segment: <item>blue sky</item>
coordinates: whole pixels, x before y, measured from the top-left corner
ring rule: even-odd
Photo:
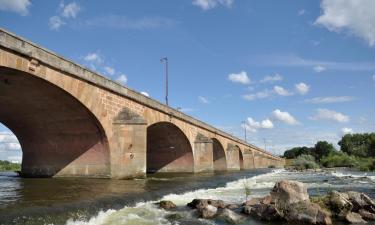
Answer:
[[[56,1],[0,0],[0,26],[129,87],[164,102],[164,73],[160,58],[168,56],[170,68],[170,105],[175,108],[179,107],[186,113],[242,138],[246,126],[248,141],[277,154],[293,146],[311,146],[318,140],[326,140],[335,144],[345,132],[375,132],[375,12],[375,0],[324,0],[320,1],[300,0],[273,1],[269,0],[242,1],[238,0],[175,0],[99,1]],[[21,151],[16,138],[4,127],[0,126],[0,159],[20,160]]]

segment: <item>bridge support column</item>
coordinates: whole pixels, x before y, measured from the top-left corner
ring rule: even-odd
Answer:
[[[252,149],[245,149],[243,152],[243,164],[244,168],[242,168],[246,170],[250,169],[254,169],[255,168],[254,165],[253,154],[251,150]]]
[[[227,169],[230,170],[240,170],[240,156],[239,158],[240,151],[239,153],[240,149],[238,148],[239,147],[232,144],[228,144],[227,151]]]
[[[213,141],[210,139],[206,137],[201,134],[198,134],[194,143],[194,172],[207,172],[212,171],[214,170],[213,165]]]
[[[145,120],[138,115],[131,112],[127,109],[124,109],[115,119],[113,123],[113,133],[111,155],[111,174],[113,178],[121,179],[139,177],[146,177],[146,155],[147,147],[146,149],[147,128],[147,124]]]

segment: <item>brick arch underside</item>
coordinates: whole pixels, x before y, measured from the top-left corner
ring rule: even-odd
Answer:
[[[103,129],[96,117],[81,103],[75,98],[65,91],[51,83],[27,73],[7,68],[0,67],[0,121],[12,130],[17,137],[21,145],[23,153],[22,168],[22,175],[28,177],[74,176],[101,177],[109,177],[110,171],[109,150],[107,138]]]
[[[192,148],[188,139],[186,136],[178,127],[171,123],[167,122],[160,122],[147,127],[147,173],[164,172],[194,172],[194,162]]]
[[[215,138],[212,138],[213,144],[213,163],[214,171],[223,171],[227,170],[227,165],[225,152],[223,147],[219,141]]]

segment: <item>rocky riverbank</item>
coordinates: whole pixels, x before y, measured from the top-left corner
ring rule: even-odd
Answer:
[[[253,198],[245,202],[233,203],[227,203],[218,199],[195,199],[189,203],[187,205],[195,216],[206,219],[215,219],[220,218],[228,223],[235,224],[240,223],[247,217],[255,218],[262,221],[285,222],[299,224],[306,224],[329,225],[339,221],[351,224],[363,224],[367,221],[375,220],[375,201],[365,194],[352,191],[346,192],[330,191],[327,195],[315,197],[310,197],[307,191],[307,186],[303,183],[296,181],[283,180],[276,183],[274,187],[268,195],[261,198]],[[176,212],[169,215],[171,220],[177,220],[182,217],[173,202],[166,200],[156,203],[159,207],[173,212],[175,210]]]

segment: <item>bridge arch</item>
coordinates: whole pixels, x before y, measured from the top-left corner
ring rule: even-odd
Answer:
[[[147,173],[164,172],[194,172],[194,163],[193,152],[192,147],[188,138],[181,129],[174,124],[170,122],[158,122],[151,125],[147,127],[147,150],[146,159],[147,157],[146,169]]]
[[[227,170],[227,165],[226,154],[224,148],[218,139],[214,138],[212,138],[213,146],[213,165],[214,171],[223,171]]]
[[[22,169],[22,175],[30,177],[73,176],[106,177],[110,176],[109,146],[107,136],[100,122],[90,110],[78,99],[57,85],[27,72],[6,67],[0,67],[0,122],[8,126],[18,138],[23,152]]]

